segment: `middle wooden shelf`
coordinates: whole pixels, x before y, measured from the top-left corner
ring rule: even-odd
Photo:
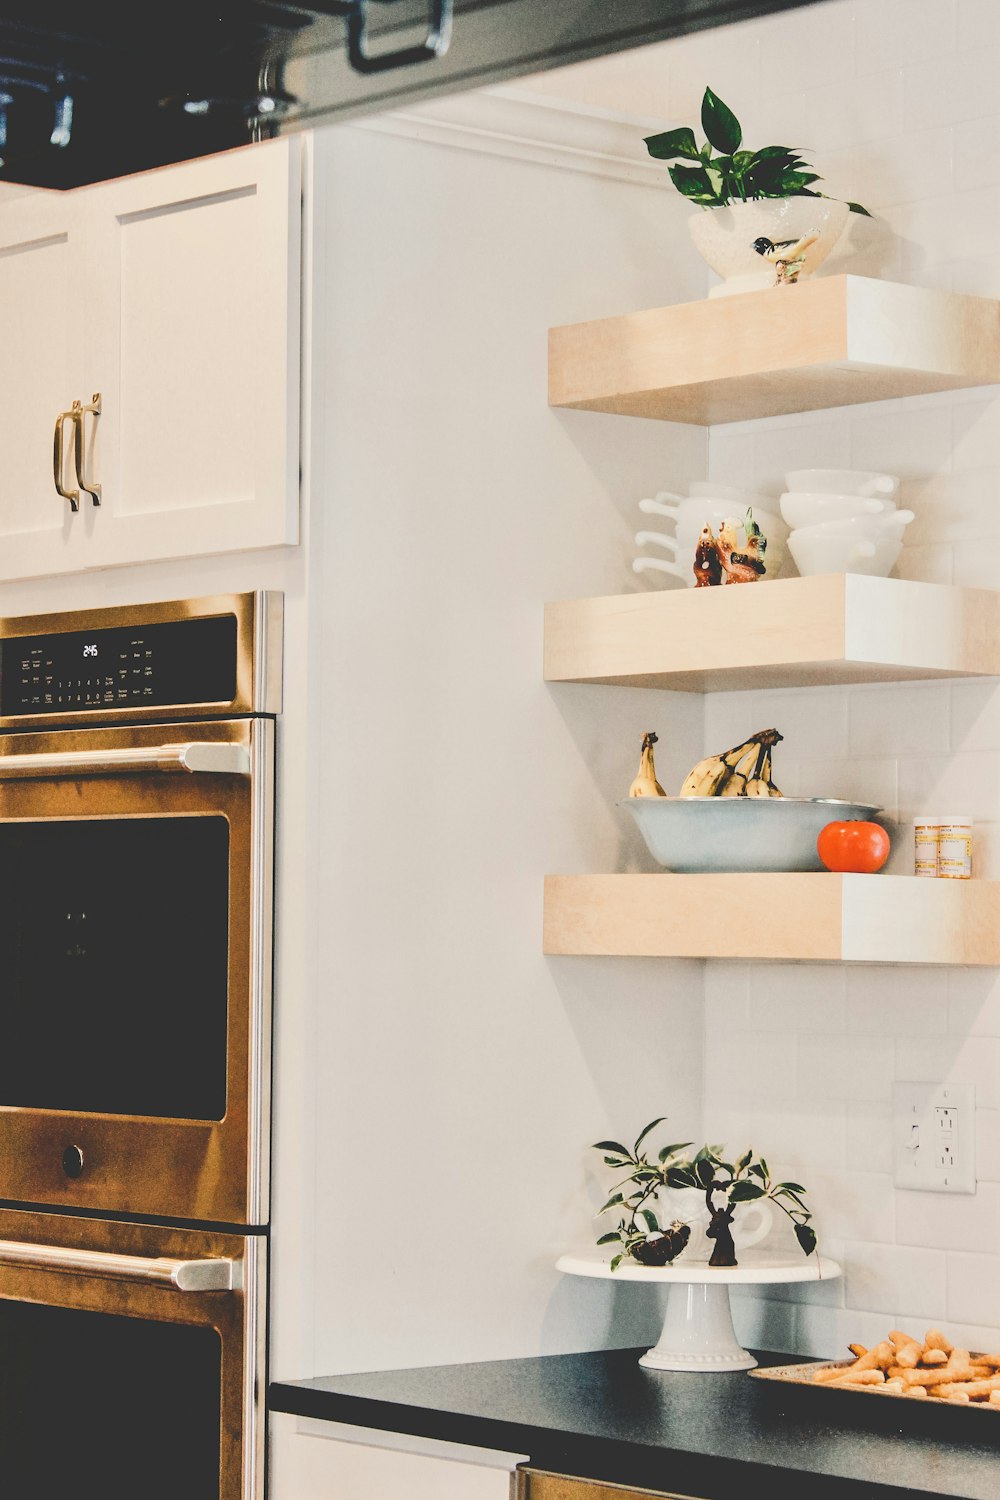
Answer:
[[[1000,966],[1000,882],[885,875],[733,872],[705,874],[644,873],[546,876],[543,951],[548,955],[675,957]]]
[[[711,588],[679,588],[549,603],[545,609],[544,677],[547,682],[587,682],[698,691],[1000,675],[1000,592],[844,573]]]

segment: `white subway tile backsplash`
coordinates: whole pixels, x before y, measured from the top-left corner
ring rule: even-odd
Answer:
[[[733,1297],[737,1325],[762,1346],[841,1357],[849,1341],[877,1342],[895,1325],[920,1336],[937,1322],[962,1344],[1000,1349],[1000,1009],[1000,969],[710,963],[706,969],[705,1123],[765,1152],[773,1168],[805,1182],[827,1252],[836,1245],[847,1274],[838,1291],[776,1287]],[[861,200],[878,215],[874,223],[855,217],[822,274],[852,271],[1000,298],[1000,14],[996,0],[836,0],[740,25],[755,44],[746,78],[730,85],[750,146],[801,139],[832,195]],[[912,818],[916,812],[969,813],[975,820],[975,874],[1000,880],[1000,688],[994,680],[711,694],[705,699],[705,753],[772,723],[786,736],[775,757],[776,780],[789,795],[843,797],[877,804],[894,841],[888,872],[912,874]],[[778,497],[790,468],[851,467],[885,470],[903,477],[900,502],[916,513],[895,573],[922,581],[1000,589],[1000,389],[976,390],[874,403],[709,430],[709,474]],[[893,1183],[891,1089],[894,1077],[975,1083],[978,1192],[969,1196],[898,1191]],[[702,60],[690,93],[719,77],[708,38],[685,55]],[[728,40],[718,67],[730,68],[736,53]]]
[[[896,1079],[900,1081],[918,1081],[936,1083],[970,1083],[974,1085],[976,1106],[983,1109],[1000,1109],[1000,1041],[986,1037],[959,1037],[950,1035],[935,1037],[899,1036],[896,1041]]]
[[[951,1251],[947,1256],[947,1317],[961,1323],[994,1327],[1000,1326],[1000,1278],[997,1274],[997,1254],[971,1254]]]
[[[943,1194],[921,1191],[895,1190],[895,1239],[898,1244],[977,1252],[995,1252],[1000,1221],[1000,1185],[980,1182],[975,1195]],[[873,1237],[865,1230],[865,1238]]]
[[[798,1044],[799,1097],[847,1101],[860,1100],[880,1101],[890,1098],[894,1071],[894,1044],[891,1038],[871,1037],[860,1043],[857,1037],[848,1035],[801,1035]]]
[[[847,1103],[847,1166],[849,1170],[871,1171],[876,1173],[891,1174],[893,1170],[893,1133],[891,1104],[887,1101],[879,1102],[858,1101]]]
[[[849,689],[849,749],[851,756],[877,756],[913,754],[929,755],[948,750],[950,742],[950,685],[942,682],[896,684],[888,697],[883,684],[860,685]]]
[[[949,995],[947,975],[936,969],[915,966],[851,965],[846,974],[847,1006],[847,1030],[857,1036],[875,1035],[888,1036],[904,1035],[941,1036],[949,1029]]]
[[[749,972],[749,1000],[751,1026],[796,1031],[801,1035],[811,1032],[829,1033],[845,1030],[845,972],[837,965],[773,964],[759,962],[752,965]]]
[[[851,1241],[845,1248],[844,1265],[844,1299],[846,1307],[875,1313],[885,1309],[902,1310],[911,1318],[943,1319],[946,1312],[946,1254],[941,1251],[865,1241]]]

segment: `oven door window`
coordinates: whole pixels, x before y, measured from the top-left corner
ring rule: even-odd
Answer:
[[[229,822],[220,815],[0,822],[0,964],[4,978],[1,1006],[4,1044],[0,1051],[0,1095],[5,1105],[163,1118],[222,1120],[226,1106],[229,915]]]
[[[28,1500],[60,1500],[72,1496],[98,1496],[106,1500],[220,1500],[221,1341],[215,1329],[0,1300],[0,1460],[3,1494]]]

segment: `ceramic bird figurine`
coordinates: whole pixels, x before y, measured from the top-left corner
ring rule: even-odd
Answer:
[[[696,547],[693,566],[696,587],[716,586],[722,583],[722,566],[717,543],[710,525],[706,524],[701,530]]]
[[[810,232],[797,239],[781,241],[776,243],[763,236],[754,241],[752,247],[756,252],[775,266],[776,274],[775,285],[790,284],[796,282],[804,264],[806,251],[819,239],[819,233]]]
[[[741,549],[739,542],[738,526],[735,521],[727,520],[720,530],[717,546],[726,584],[754,582],[765,574],[765,565],[761,554],[766,547],[766,541],[750,514],[748,520],[746,545]]]

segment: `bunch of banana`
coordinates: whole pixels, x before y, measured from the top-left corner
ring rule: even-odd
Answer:
[[[641,750],[641,757],[639,770],[629,789],[629,797],[662,797],[666,795],[656,777],[652,746],[658,741],[658,737],[653,731],[643,735]]]
[[[745,742],[720,754],[706,758],[694,766],[684,781],[679,795],[683,797],[738,796],[779,797],[783,795],[771,779],[771,749],[784,738],[775,728],[756,732]]]

